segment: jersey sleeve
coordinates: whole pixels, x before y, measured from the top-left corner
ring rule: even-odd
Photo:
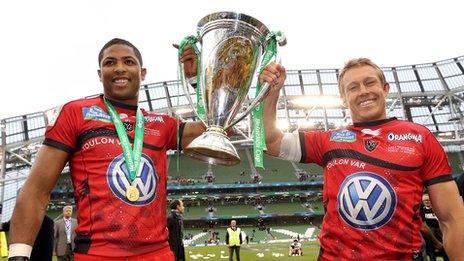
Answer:
[[[328,141],[329,137],[327,132],[313,131],[305,131],[299,132],[300,138],[301,154],[302,156],[300,162],[303,163],[315,163],[322,166],[323,162],[323,153],[324,155],[323,146],[324,142]]]
[[[78,135],[78,119],[77,115],[76,110],[80,110],[75,106],[68,104],[64,105],[61,110],[57,112],[57,116],[56,120],[52,120],[47,127],[45,134],[45,139],[43,143],[45,145],[51,146],[64,151],[71,154],[75,151],[77,143]]]
[[[452,172],[447,156],[443,148],[436,138],[434,137],[432,133],[429,132],[423,136],[425,136],[423,147],[424,145],[424,163],[421,169],[422,177],[425,185],[428,186],[438,183],[447,181],[452,180],[451,172]]]
[[[181,137],[183,130],[184,123],[181,122],[176,119],[171,117],[167,117],[166,123],[167,121],[169,125],[169,129],[172,130],[168,135],[168,140],[167,149],[176,150],[178,149],[178,142],[180,146],[181,141]]]

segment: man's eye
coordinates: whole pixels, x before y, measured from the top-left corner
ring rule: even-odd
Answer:
[[[115,62],[111,60],[108,60],[104,61],[103,65],[107,66],[115,64],[113,63]]]
[[[368,81],[364,84],[367,86],[371,86],[375,84],[375,81],[371,80],[373,81]]]
[[[136,64],[135,61],[131,60],[127,60],[124,62],[128,65],[135,65]]]

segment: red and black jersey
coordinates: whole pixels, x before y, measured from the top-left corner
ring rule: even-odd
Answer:
[[[446,154],[437,140],[429,130],[421,125],[393,118],[379,121],[350,125],[345,129],[322,132],[300,132],[300,139],[302,150],[302,162],[318,164],[324,168],[324,179],[323,202],[326,211],[320,236],[321,260],[410,260],[413,254],[419,252],[422,244],[419,231],[422,224],[420,209],[423,187],[437,183],[452,180],[451,171]]]
[[[75,252],[103,256],[128,256],[150,252],[167,246],[166,213],[167,150],[177,148],[177,121],[172,117],[143,111],[145,122],[144,138],[139,177],[131,184],[139,190],[140,198],[133,202],[128,200],[125,195],[126,188],[131,185],[121,146],[114,126],[101,96],[94,98],[77,100],[64,105],[55,123],[47,128],[44,144],[57,148],[69,153],[69,169],[74,189],[74,195],[77,208],[78,223]],[[136,107],[111,101],[122,121],[130,141],[133,143]]]

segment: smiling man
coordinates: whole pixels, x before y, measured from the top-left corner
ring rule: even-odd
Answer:
[[[318,164],[324,168],[324,182],[323,201],[326,212],[323,221],[320,237],[320,260],[422,260],[420,252],[422,243],[419,231],[422,224],[419,211],[424,184],[428,189],[433,206],[444,234],[444,247],[451,260],[463,260],[462,251],[464,244],[464,210],[456,185],[453,181],[447,157],[442,147],[432,133],[424,126],[410,122],[386,117],[385,99],[389,91],[389,86],[381,69],[369,59],[362,58],[349,61],[339,73],[339,90],[345,106],[349,108],[353,123],[344,129],[316,132],[282,133],[276,126],[276,108],[280,90],[286,77],[285,70],[279,65],[268,66],[259,79],[271,83],[271,90],[265,101],[264,118],[267,150],[268,154],[297,162]]]
[[[75,260],[164,260],[175,260],[168,246],[168,233],[166,227],[166,210],[167,150],[175,150],[187,145],[205,129],[202,123],[196,122],[182,123],[169,116],[145,111],[138,106],[139,88],[147,72],[143,65],[142,57],[138,49],[128,41],[116,38],[105,44],[98,55],[99,66],[98,75],[103,85],[103,94],[97,97],[72,101],[64,105],[53,124],[47,127],[44,144],[39,152],[26,182],[18,197],[11,224],[10,244],[10,260],[27,260],[50,197],[50,193],[66,163],[69,163],[71,179],[73,183],[78,222],[75,241]],[[193,57],[184,57],[184,60],[195,59]],[[196,63],[191,63],[194,71]]]

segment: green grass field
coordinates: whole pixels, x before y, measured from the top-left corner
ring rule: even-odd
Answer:
[[[260,260],[264,261],[271,260],[276,260],[283,261],[287,260],[298,261],[306,260],[304,261],[316,260],[319,252],[319,245],[315,242],[303,242],[303,256],[288,256],[289,243],[266,243],[245,245],[241,247],[240,253],[241,259],[245,261]],[[195,260],[228,260],[228,248],[224,244],[219,246],[214,246],[186,247],[186,260],[192,261]],[[54,256],[53,261],[58,260]],[[1,258],[0,260],[8,260],[5,258]]]
[[[288,251],[289,243],[265,243],[245,245],[241,247],[241,260],[248,261],[260,260],[265,261],[277,260],[280,261],[302,261],[300,260],[311,261],[316,260],[319,253],[319,245],[316,240],[312,242],[305,242],[302,244],[303,252],[303,256],[298,257],[294,256],[288,256]],[[228,260],[228,250],[227,246],[221,245],[219,246],[206,246],[186,247],[186,261],[203,260]],[[0,258],[1,261],[6,261],[8,258]],[[438,257],[437,260],[442,261],[442,257]],[[58,260],[54,256],[53,261]]]
[[[303,260],[307,261],[312,260],[316,260],[319,252],[319,245],[315,242],[304,242],[302,245],[303,251],[303,255],[298,257],[296,256],[288,256],[288,254],[290,243],[266,243],[243,245],[240,250],[241,260],[280,260],[278,261],[290,260],[294,261]],[[228,260],[228,247],[224,245],[217,246],[206,246],[186,247],[186,260]]]

